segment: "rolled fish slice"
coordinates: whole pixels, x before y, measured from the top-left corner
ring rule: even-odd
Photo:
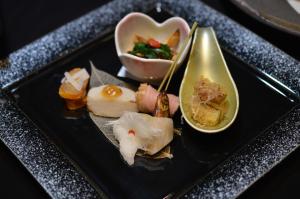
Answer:
[[[136,93],[137,106],[138,106],[139,111],[146,113],[153,113],[155,109],[155,106],[159,92],[150,85],[144,83],[142,84],[141,84]],[[171,116],[174,115],[177,110],[179,106],[179,98],[176,96],[171,94],[167,94],[169,99],[169,104],[170,112]]]

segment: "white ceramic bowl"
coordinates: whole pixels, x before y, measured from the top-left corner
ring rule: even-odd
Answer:
[[[130,73],[137,79],[144,82],[158,82],[162,80],[164,76],[167,72],[169,67],[173,61],[169,60],[159,59],[150,59],[142,58],[126,53],[134,48],[134,43],[135,35],[141,36],[145,38],[153,38],[165,44],[167,40],[178,28],[180,32],[180,37],[179,44],[176,50],[178,52],[180,48],[183,44],[184,39],[188,36],[190,30],[189,26],[185,20],[179,17],[174,17],[170,18],[162,23],[158,23],[150,17],[142,13],[134,12],[125,16],[117,25],[115,31],[115,42],[117,53],[122,63],[126,68],[129,73]],[[181,65],[187,54],[189,49],[190,41],[184,50],[182,55],[178,62],[177,69]]]

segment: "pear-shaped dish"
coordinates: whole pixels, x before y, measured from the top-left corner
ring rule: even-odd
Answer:
[[[239,96],[237,88],[224,59],[215,34],[212,28],[197,28],[194,37],[192,48],[187,66],[180,88],[179,94],[181,111],[187,123],[196,130],[206,133],[216,133],[227,129],[234,121],[237,115],[239,107]],[[209,126],[199,125],[199,123],[192,118],[191,107],[191,101],[194,90],[194,84],[202,77],[207,78],[221,85],[224,89],[227,95],[227,99],[228,103],[226,112],[224,117],[217,125]]]

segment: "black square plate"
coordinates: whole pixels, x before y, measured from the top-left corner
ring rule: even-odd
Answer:
[[[108,196],[112,198],[162,198],[168,195],[179,195],[209,173],[214,168],[235,152],[243,147],[252,139],[262,133],[271,124],[294,107],[298,102],[298,98],[290,91],[260,72],[242,61],[223,49],[226,61],[238,88],[240,96],[240,109],[236,121],[229,129],[222,133],[213,135],[202,134],[195,131],[186,124],[181,125],[182,129],[182,136],[174,138],[172,145],[174,159],[158,162],[156,170],[150,170],[138,165],[130,167],[123,162],[118,150],[105,138],[91,120],[85,109],[72,112],[65,109],[63,102],[58,95],[58,89],[64,72],[76,66],[89,68],[88,60],[92,60],[97,67],[116,76],[121,64],[117,56],[114,44],[113,33],[111,32],[55,62],[39,72],[9,87],[7,92],[28,118],[34,122],[50,140],[54,142],[57,146],[74,164],[93,185],[100,189]],[[176,94],[182,77],[185,65],[183,65],[173,80],[171,91]],[[154,10],[148,14],[157,20],[162,21],[170,17],[169,13],[163,11],[158,13]],[[175,119],[176,126],[180,126],[180,112]]]

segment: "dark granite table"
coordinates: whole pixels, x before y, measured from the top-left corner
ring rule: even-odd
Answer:
[[[28,0],[24,1],[12,0],[0,0],[0,55],[2,57],[49,32],[71,20],[107,2],[107,0],[91,0],[87,1],[71,0],[53,0],[49,1],[39,0]],[[295,198],[299,197],[300,161],[300,149],[298,149],[239,197],[242,198]],[[1,141],[0,144],[0,198],[47,198],[48,196],[40,186]],[[243,13],[227,0],[203,0],[208,4],[237,21],[295,58],[300,60],[299,45],[300,47],[300,38],[295,37],[269,27],[257,21]]]

